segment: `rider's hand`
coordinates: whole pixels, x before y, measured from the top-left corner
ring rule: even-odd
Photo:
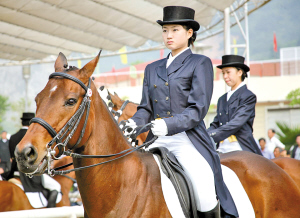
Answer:
[[[163,120],[165,119],[158,119],[160,120],[155,120],[150,122],[154,125],[152,125],[151,130],[153,134],[153,135],[160,136],[164,136],[168,134],[168,129],[165,121]]]

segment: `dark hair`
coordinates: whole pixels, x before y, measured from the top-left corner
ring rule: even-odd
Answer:
[[[266,142],[265,138],[260,138],[259,141],[259,143],[262,139],[265,143]]]
[[[298,136],[299,138],[300,134],[297,134],[295,138],[296,140],[297,138]]]
[[[192,35],[189,39],[188,42],[188,46],[192,45],[193,48],[194,46],[194,41],[195,41],[197,36],[197,32],[194,31],[190,24],[188,23],[184,23],[179,25],[182,25],[185,30],[188,31],[190,29],[192,29],[193,30],[193,34]]]
[[[276,148],[278,148],[280,153],[286,149],[279,148],[281,147],[275,147],[274,151]]]
[[[268,129],[270,130],[274,133],[275,133],[277,132],[273,129]]]
[[[243,82],[245,78],[248,77],[247,73],[241,68],[236,67],[237,70],[241,70],[242,71],[242,75],[241,78]]]
[[[24,120],[22,120],[22,126],[29,126],[30,122],[30,120],[26,119]]]

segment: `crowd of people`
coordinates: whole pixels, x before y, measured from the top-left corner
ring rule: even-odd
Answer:
[[[269,129],[268,132],[268,140],[267,142],[265,138],[260,138],[258,141],[262,154],[262,155],[268,159],[271,159],[281,157],[290,157],[295,159],[300,160],[300,134],[297,135],[295,139],[295,143],[290,149],[286,149],[286,146],[275,136],[277,132],[273,129]]]

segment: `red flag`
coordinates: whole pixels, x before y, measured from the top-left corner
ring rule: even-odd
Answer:
[[[113,73],[116,72],[115,67],[113,64],[111,72]]]
[[[275,52],[279,51],[277,49],[277,41],[275,32],[274,31],[273,38],[273,46],[274,52]]]

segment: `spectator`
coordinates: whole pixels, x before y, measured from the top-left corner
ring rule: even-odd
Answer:
[[[276,133],[274,129],[269,129],[268,132],[269,142],[267,144],[267,149],[271,152],[273,153],[275,148],[278,147],[282,149],[285,149],[285,145],[278,139],[275,137],[275,133]]]
[[[4,169],[0,171],[3,173],[6,172],[10,171],[11,163],[10,164],[11,159],[9,149],[9,140],[7,138],[7,133],[6,131],[2,131],[1,135],[0,146],[0,168]]]
[[[45,174],[43,174],[40,176],[37,175],[30,178],[23,173],[18,170],[17,163],[14,154],[16,147],[25,135],[30,125],[30,120],[36,115],[33,113],[23,113],[22,119],[22,128],[18,132],[11,136],[9,143],[9,149],[13,160],[11,169],[10,174],[6,177],[2,176],[7,180],[16,176],[19,176],[23,186],[24,191],[27,193],[31,193],[31,195],[38,195],[41,193],[45,193],[45,197],[47,198],[48,202],[47,208],[55,207],[57,202],[61,201],[61,188],[59,183],[51,177]]]
[[[296,137],[296,145],[293,145],[290,150],[291,152],[291,158],[293,158],[299,160],[300,160],[300,135],[299,133]]]
[[[287,151],[286,150],[279,147],[277,147],[275,148],[273,153],[275,158],[280,157],[287,157]]]
[[[267,149],[266,148],[266,142],[265,138],[260,138],[259,141],[259,146],[260,144],[262,154],[265,158],[270,159],[274,158],[274,154]]]

